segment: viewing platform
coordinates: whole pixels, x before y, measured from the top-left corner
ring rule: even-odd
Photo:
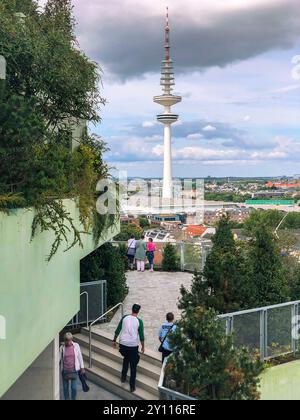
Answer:
[[[144,273],[134,271],[127,274],[127,283],[129,288],[129,292],[124,302],[124,314],[130,314],[133,303],[138,303],[142,306],[140,317],[144,322],[146,342],[146,351],[157,352],[159,345],[158,336],[158,332],[161,325],[165,320],[167,312],[173,312],[177,320],[180,315],[180,311],[177,306],[180,295],[180,289],[183,284],[187,289],[191,285],[193,274],[184,272],[167,273],[158,271],[154,272],[145,271]],[[116,329],[121,317],[120,309],[114,316],[110,323],[94,327],[93,332],[100,332],[104,330],[113,337],[115,329]]]

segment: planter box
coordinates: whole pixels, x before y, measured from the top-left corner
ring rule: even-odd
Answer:
[[[261,400],[272,400],[276,401],[285,400],[291,401],[292,400],[300,400],[300,360],[269,368],[261,376],[261,383],[260,388],[261,396]],[[163,372],[159,386],[160,400],[195,400],[190,397],[167,388],[163,386],[164,380],[164,375]]]
[[[261,379],[261,400],[300,400],[300,360],[273,367],[268,369],[262,374]]]

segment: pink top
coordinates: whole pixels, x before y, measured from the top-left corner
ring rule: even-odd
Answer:
[[[152,252],[156,251],[155,250],[155,244],[151,242],[149,244],[148,242],[147,251]]]
[[[75,372],[76,368],[75,367],[75,355],[74,346],[72,345],[70,346],[66,346],[64,352],[64,371],[69,372]]]

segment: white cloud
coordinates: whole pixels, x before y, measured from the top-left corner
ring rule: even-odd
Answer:
[[[300,88],[300,84],[296,84],[298,85],[290,85],[280,88],[276,89],[271,91],[271,93],[275,93],[276,94],[292,92],[292,91],[299,90]]]
[[[200,133],[192,133],[194,134],[189,134],[187,137],[187,139],[195,140],[199,139],[203,139],[203,135]]]
[[[202,129],[204,132],[213,132],[217,130],[217,128],[211,125],[208,125]]]
[[[164,155],[164,147],[161,145],[156,145],[152,150],[153,155],[152,156],[155,155],[155,156],[159,156],[159,157]],[[148,157],[151,159],[151,155]]]
[[[154,127],[157,123],[153,121],[146,121],[144,122],[143,123],[143,128],[150,128]]]

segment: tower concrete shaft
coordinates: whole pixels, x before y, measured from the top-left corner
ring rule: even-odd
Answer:
[[[163,191],[163,199],[169,199],[173,198],[173,184],[172,161],[172,142],[171,127],[178,119],[180,117],[172,112],[172,106],[182,101],[182,98],[172,94],[173,88],[175,84],[173,66],[173,62],[170,53],[170,37],[169,14],[167,9],[166,23],[165,28],[165,56],[162,62],[161,79],[161,84],[163,92],[162,95],[154,97],[154,102],[164,106],[164,113],[157,115],[157,120],[164,125],[164,158]]]

